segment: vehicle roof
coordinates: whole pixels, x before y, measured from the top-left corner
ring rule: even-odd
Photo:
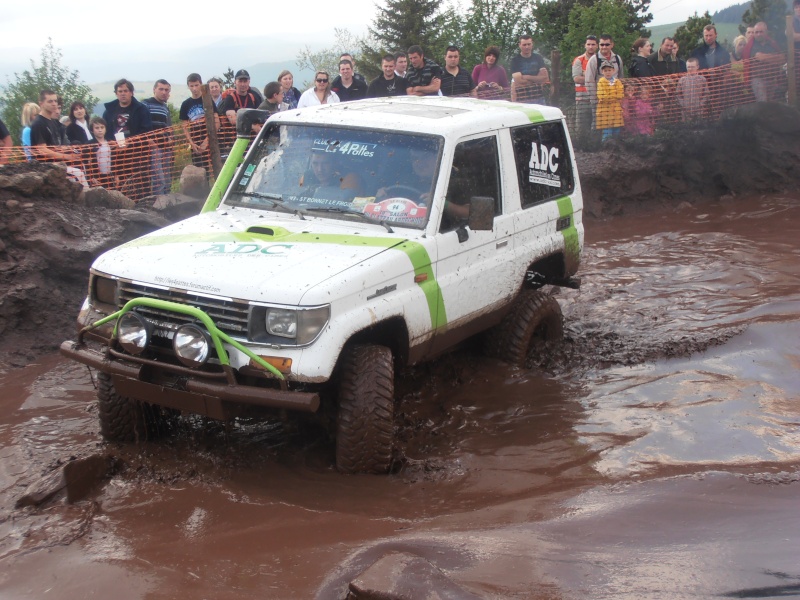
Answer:
[[[269,121],[348,126],[421,133],[466,135],[470,133],[563,119],[563,115],[559,108],[494,100],[482,100],[469,98],[425,97],[407,97],[379,98],[311,107],[280,112],[271,117]]]

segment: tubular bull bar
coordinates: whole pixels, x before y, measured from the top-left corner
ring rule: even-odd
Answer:
[[[119,379],[123,386],[130,390],[145,394],[145,398],[158,398],[156,403],[184,410],[193,410],[193,402],[198,402],[197,412],[219,417],[225,412],[218,401],[224,401],[270,408],[286,409],[305,412],[316,412],[321,404],[318,393],[289,391],[283,374],[272,365],[217,328],[212,319],[200,309],[164,300],[148,298],[134,298],[118,311],[85,327],[79,332],[77,341],[66,341],[61,344],[60,351],[62,355]],[[224,372],[213,374],[196,371],[190,368],[123,354],[112,348],[117,332],[116,324],[105,353],[88,347],[83,339],[87,332],[119,318],[137,306],[144,306],[188,315],[198,320],[208,331]],[[275,376],[280,382],[282,389],[277,389],[243,385],[238,383],[223,342],[242,352],[254,362]],[[151,367],[175,374],[189,377],[183,385],[186,390],[171,390],[162,385],[150,383],[145,379],[146,367]],[[217,407],[211,410],[202,410],[202,406],[213,404]],[[207,378],[225,379],[225,381],[211,381]],[[136,399],[143,399],[137,392]]]

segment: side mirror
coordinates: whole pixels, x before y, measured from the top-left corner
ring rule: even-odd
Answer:
[[[495,204],[495,199],[491,197],[479,196],[473,196],[470,200],[470,207],[468,225],[471,230],[476,231],[491,231],[493,228],[493,224]]]
[[[252,134],[252,125],[257,124],[264,124],[269,116],[268,112],[264,110],[252,109],[240,109],[237,113],[237,124],[236,122],[237,137],[244,138],[250,138]]]

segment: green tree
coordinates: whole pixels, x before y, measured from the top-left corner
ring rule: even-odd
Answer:
[[[614,52],[619,55],[625,63],[629,57],[629,50],[636,39],[642,35],[640,30],[630,30],[631,11],[631,4],[623,0],[599,0],[590,6],[578,4],[574,6],[569,15],[567,34],[563,37],[560,48],[563,59],[565,79],[571,80],[571,66],[572,58],[583,53],[586,35],[593,33],[597,35],[606,34],[611,35],[614,41]]]
[[[785,25],[785,16],[789,13],[785,0],[752,0],[749,8],[745,12],[742,17],[742,25],[739,26],[740,33],[744,34],[747,26],[753,26],[758,22],[763,21],[767,23],[770,36],[784,49],[786,45]]]
[[[527,0],[471,0],[471,5],[467,10],[462,29],[462,38],[461,65],[470,66],[483,62],[485,47],[492,45],[498,46],[506,59],[510,59],[517,49],[519,36],[530,32],[530,24],[532,19],[531,6]]]
[[[7,83],[3,88],[0,97],[0,113],[15,140],[20,140],[22,127],[20,120],[23,105],[27,102],[38,102],[39,91],[43,89],[51,89],[63,98],[65,107],[69,107],[72,102],[79,101],[85,104],[90,115],[93,108],[100,100],[91,94],[91,88],[81,80],[78,71],[71,71],[62,62],[62,52],[53,45],[52,38],[48,40],[41,52],[41,64],[37,65],[31,58],[31,69],[14,74],[13,78],[7,75]]]
[[[369,38],[362,42],[363,72],[377,75],[380,71],[381,57],[388,52],[405,51],[412,45],[420,45],[426,55],[441,63],[445,48],[453,41],[446,36],[458,22],[456,9],[445,9],[442,4],[442,0],[386,0],[384,5],[376,5],[377,13],[369,29]]]
[[[616,47],[620,49],[620,44],[616,42],[617,36],[610,31],[595,28],[576,31],[571,27],[570,20],[572,12],[577,9],[592,9],[599,4],[591,0],[534,0],[532,16],[536,24],[533,33],[535,45],[539,52],[548,53],[553,49],[559,48],[564,51],[564,40],[569,35],[576,40],[580,38],[580,47],[576,49],[574,43],[568,44],[569,52],[565,57],[572,57],[583,52],[583,45],[586,35],[608,33],[614,35]],[[646,25],[652,21],[652,15],[649,11],[650,0],[618,0],[614,9],[614,14],[621,18],[625,30],[634,40],[638,37],[650,37]],[[619,6],[624,7],[624,16],[620,17]],[[573,49],[580,50],[575,54],[571,54]],[[609,19],[602,19],[603,23]]]
[[[362,72],[361,55],[356,49],[362,46],[362,40],[346,29],[334,28],[335,41],[333,46],[313,53],[308,46],[301,50],[295,62],[301,70],[309,70],[313,72],[324,70],[330,74],[331,80],[339,74],[338,64],[340,57],[343,53],[350,53],[356,63],[358,72]],[[302,82],[301,90],[312,86],[312,82]]]
[[[233,89],[235,86],[235,75],[233,69],[229,66],[223,74],[222,79],[223,79],[222,88],[224,90]]]
[[[707,10],[702,16],[698,16],[696,11],[693,16],[690,16],[684,24],[678,27],[673,38],[679,43],[679,54],[681,58],[685,59],[690,56],[693,50],[703,43],[703,30],[706,25],[712,24],[712,19],[710,14]]]

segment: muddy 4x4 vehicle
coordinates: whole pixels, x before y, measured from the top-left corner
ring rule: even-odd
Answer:
[[[88,296],[80,312],[78,340],[62,343],[62,353],[97,370],[100,426],[106,440],[137,440],[177,410],[228,420],[262,409],[330,414],[336,428],[336,465],[343,472],[386,472],[392,460],[395,367],[420,363],[485,330],[490,353],[512,363],[522,364],[534,339],[560,337],[563,327],[558,302],[538,289],[547,284],[574,287],[583,244],[582,196],[563,114],[555,108],[467,99],[404,98],[371,100],[282,112],[271,117],[247,152],[251,125],[265,116],[259,111],[239,111],[238,139],[200,214],[100,255],[91,268]]]

